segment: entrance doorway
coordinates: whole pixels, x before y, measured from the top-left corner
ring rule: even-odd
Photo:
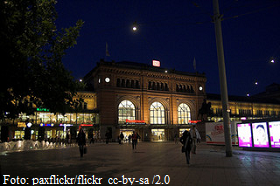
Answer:
[[[122,129],[121,128],[120,133],[122,132],[124,136],[124,140],[122,141],[126,142],[124,143],[129,142],[129,136],[132,136],[134,130],[130,129]]]
[[[152,137],[153,141],[162,141],[166,140],[165,137],[165,129],[153,129],[151,130],[152,134]]]

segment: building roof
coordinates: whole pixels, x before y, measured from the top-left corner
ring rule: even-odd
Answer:
[[[261,98],[246,96],[235,96],[229,95],[228,98],[230,102],[238,102],[255,103],[263,103],[276,104],[280,104],[280,101],[274,98]],[[214,94],[208,93],[207,96],[207,100],[221,100],[221,95],[219,94]]]
[[[106,62],[101,60],[100,62],[97,62],[97,66],[88,73],[85,77],[89,76],[93,72],[101,65],[108,66],[113,66],[117,68],[125,68],[141,70],[146,70],[150,71],[159,72],[165,73],[166,71],[169,73],[171,73],[179,75],[196,76],[201,77],[205,77],[205,73],[192,73],[188,72],[180,71],[173,69],[164,68],[160,67],[157,67],[143,63],[133,62],[127,61],[113,62],[115,61],[110,62]]]
[[[266,85],[266,90],[263,92],[259,93],[255,95],[252,96],[254,97],[262,98],[265,97],[269,97],[277,99],[280,101],[280,84],[276,83],[273,83],[271,84],[267,86]]]

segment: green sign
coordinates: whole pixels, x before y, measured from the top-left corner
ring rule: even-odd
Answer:
[[[42,111],[49,112],[49,109],[45,108],[37,108],[37,111]]]

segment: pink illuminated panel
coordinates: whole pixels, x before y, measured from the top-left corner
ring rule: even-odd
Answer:
[[[253,137],[254,147],[259,147],[268,148],[269,146],[269,144],[268,135],[266,122],[263,122],[259,123],[252,123]]]
[[[239,147],[252,147],[252,142],[251,127],[249,123],[247,124],[237,124],[238,136],[239,143]]]
[[[271,143],[271,147],[274,148],[280,148],[280,121],[277,121],[273,122],[269,122],[269,130]]]

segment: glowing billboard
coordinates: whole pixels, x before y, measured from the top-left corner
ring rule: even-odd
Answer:
[[[250,123],[247,123],[243,124],[237,124],[238,138],[239,143],[239,147],[252,147],[252,136]]]
[[[268,148],[269,146],[268,134],[266,122],[263,122],[259,123],[252,123],[253,138],[254,146],[255,147],[261,147]]]
[[[274,148],[280,148],[280,121],[276,121],[272,122],[269,122],[269,127],[270,139],[271,147]]]

